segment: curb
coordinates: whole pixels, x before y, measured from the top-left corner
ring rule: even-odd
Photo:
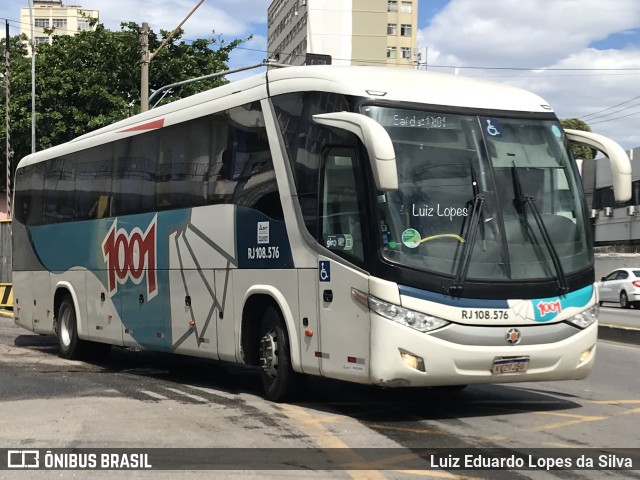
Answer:
[[[640,345],[640,329],[636,328],[607,325],[600,324],[598,331],[598,339],[613,341],[622,343]]]
[[[14,315],[12,311],[11,311],[0,309],[0,317],[9,318],[14,318]]]

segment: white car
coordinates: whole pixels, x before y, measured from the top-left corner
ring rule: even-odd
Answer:
[[[601,306],[605,302],[619,303],[622,308],[630,308],[631,305],[635,308],[640,308],[640,268],[620,268],[613,271],[606,276],[601,278],[601,282],[598,282],[599,302]]]

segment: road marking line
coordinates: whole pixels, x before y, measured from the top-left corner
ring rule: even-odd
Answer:
[[[169,398],[155,392],[143,390],[139,390],[139,392],[144,394],[150,397],[154,398],[158,400],[169,400]]]
[[[404,427],[398,427],[382,425],[375,424],[366,425],[370,428],[378,430],[389,430],[403,432],[417,433],[434,434],[445,435],[450,436],[451,434],[447,432],[436,430],[424,429]]]
[[[601,404],[617,405],[626,404],[640,404],[640,400],[606,400],[602,401],[590,401],[590,403]]]
[[[180,395],[185,396],[194,400],[199,401],[205,403],[212,403],[207,399],[203,397],[185,392],[180,390],[168,387],[165,387],[165,389],[171,391]]]
[[[308,424],[319,423],[327,423],[325,424],[336,423],[342,420],[340,416],[326,416],[328,417],[316,418],[310,418],[304,421],[304,423]]]
[[[559,422],[545,425],[531,429],[531,431],[543,431],[556,429],[588,422],[605,420],[610,417],[596,416],[588,416],[571,414],[555,412],[531,412],[541,415],[546,415],[564,417],[573,418],[575,419],[563,422]]]
[[[461,475],[458,475],[443,471],[417,470],[395,470],[395,472],[400,473],[413,475],[420,476],[440,478],[462,480],[484,480],[484,477],[473,477]]]
[[[621,414],[625,415],[630,414],[640,413],[640,407],[638,408],[632,409],[624,412]]]
[[[239,400],[240,395],[235,394],[231,394],[218,390],[210,388],[202,387],[194,385],[189,385],[189,388],[211,394],[215,396],[220,396],[232,400]]]
[[[341,465],[367,465],[366,460],[358,455],[343,441],[320,422],[309,422],[311,415],[302,408],[291,405],[280,404],[280,409],[291,419],[297,422],[311,439],[322,448],[339,449],[344,449],[344,452],[340,452],[342,458],[337,459]],[[346,473],[355,480],[386,480],[386,477],[380,473],[375,471],[359,470],[346,470]]]
[[[345,452],[338,452],[342,458],[338,459],[339,463],[346,468],[350,466],[360,466],[364,465],[368,468],[388,465],[401,460],[415,458],[416,454],[399,455],[382,459],[373,463],[369,462],[358,455],[345,443],[324,425],[335,421],[336,416],[325,417],[315,422],[309,413],[299,407],[284,404],[279,406],[289,418],[299,424],[310,438],[322,448],[335,449],[343,449]],[[445,471],[433,470],[389,470],[394,472],[427,477],[461,480],[482,480],[482,478],[457,475]],[[347,474],[355,480],[387,480],[385,476],[380,472],[373,470],[346,470]]]

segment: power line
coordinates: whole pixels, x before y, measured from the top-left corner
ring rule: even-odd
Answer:
[[[591,122],[594,120],[599,120],[605,117],[611,116],[612,115],[616,115],[624,111],[640,106],[640,102],[635,104],[627,107],[616,111],[604,114],[599,116],[593,117],[587,121]]]
[[[608,111],[623,105],[627,103],[629,103],[637,99],[640,99],[640,96],[637,96],[620,103],[602,110],[591,113],[581,117],[583,120],[589,117],[595,116],[599,116],[600,113]],[[611,114],[614,114],[619,112],[612,112]],[[610,114],[608,114],[607,114],[603,116],[606,116]],[[626,109],[622,109],[624,110],[628,109],[627,107]]]
[[[631,116],[640,114],[640,111],[632,113],[625,115],[609,119],[592,122],[589,122],[590,125],[605,123],[611,121],[620,120],[618,119],[626,118]]]
[[[633,75],[640,74],[640,67],[608,68],[589,68],[585,67],[569,68],[559,68],[551,67],[547,68],[517,67],[485,66],[438,65],[436,64],[429,64],[430,68],[469,70],[489,70],[512,71],[539,72],[560,72],[564,71],[571,72],[638,72],[636,73],[604,73],[600,75],[571,75],[574,76],[592,76]],[[377,61],[368,59],[340,58],[334,58],[334,60],[376,63],[383,65],[387,64],[386,60]],[[239,50],[252,51],[262,53],[268,55],[275,53],[268,50],[243,47],[239,46],[235,48]],[[16,28],[20,28],[20,25],[31,25],[28,23],[19,21],[12,19],[6,19],[0,16],[0,20],[8,20]],[[53,35],[59,32],[65,32],[71,34],[79,33],[75,30],[58,28],[54,28]],[[413,64],[419,67],[427,65],[425,63]],[[296,57],[304,57],[304,55],[293,55]],[[188,42],[194,40],[182,39]],[[504,75],[503,78],[511,78]],[[593,115],[600,112],[595,112]],[[492,77],[488,75],[485,77]],[[569,75],[563,75],[568,77]]]

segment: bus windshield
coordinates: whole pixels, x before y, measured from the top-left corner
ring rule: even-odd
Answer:
[[[592,254],[588,248],[588,232],[577,170],[572,166],[560,123],[552,117],[548,119],[466,115],[365,105],[363,112],[383,125],[390,135],[396,152],[399,186],[398,191],[378,192],[377,205],[380,229],[380,248],[385,259],[403,266],[451,276],[454,283],[469,279],[480,280],[564,279],[566,275],[588,268],[593,263]]]

